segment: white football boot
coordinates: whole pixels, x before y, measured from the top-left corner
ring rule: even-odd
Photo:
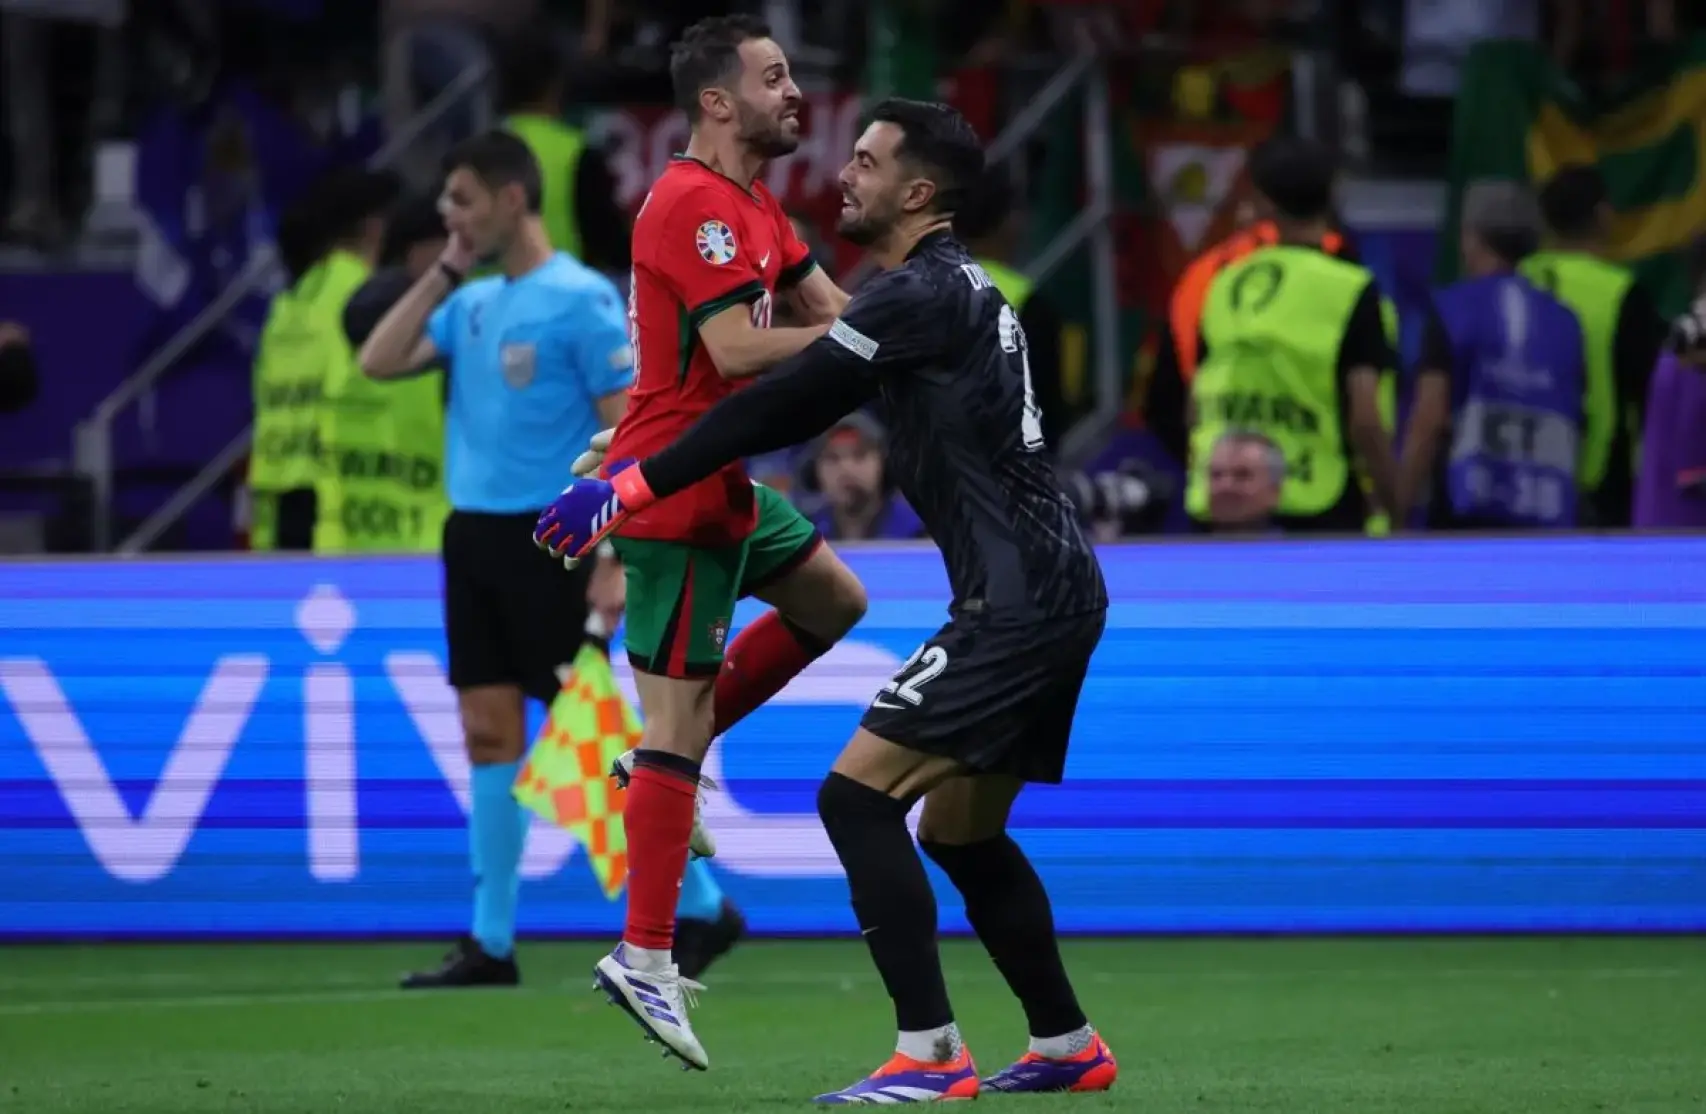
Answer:
[[[605,994],[611,1004],[622,1007],[640,1026],[647,1036],[663,1045],[665,1057],[674,1056],[683,1063],[685,1069],[708,1070],[708,1055],[694,1034],[686,1012],[696,1004],[696,993],[704,988],[701,983],[682,977],[673,961],[656,968],[636,966],[630,960],[628,944],[622,943],[596,964],[594,989]]]

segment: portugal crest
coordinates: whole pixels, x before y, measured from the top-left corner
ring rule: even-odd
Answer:
[[[724,223],[718,220],[704,222],[698,229],[696,235],[696,246],[701,257],[711,264],[718,266],[724,265],[734,260],[737,250],[736,241],[730,228]]]

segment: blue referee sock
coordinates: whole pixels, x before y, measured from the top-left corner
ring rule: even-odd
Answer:
[[[683,879],[677,910],[677,918],[704,921],[715,921],[720,917],[724,895],[707,862],[701,859],[689,860]]]
[[[493,765],[474,765],[471,776],[470,859],[475,878],[475,895],[472,937],[488,955],[502,959],[513,953],[519,883],[519,865],[525,843],[527,820],[525,812],[513,796],[512,787],[519,768],[517,761]]]

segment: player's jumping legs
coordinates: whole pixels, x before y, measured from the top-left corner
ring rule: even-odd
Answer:
[[[962,769],[954,760],[911,751],[859,729],[821,785],[818,800],[820,816],[848,878],[853,907],[869,950],[895,1007],[898,1035],[894,1057],[873,1075],[844,1090],[817,1096],[820,1104],[855,1104],[936,1101],[974,1097],[980,1090],[976,1070],[962,1040],[949,1003],[937,947],[937,910],[932,888],[905,822],[910,805],[935,785]]]
[[[968,921],[1025,1011],[1031,1039],[1026,1055],[982,1085],[1003,1092],[1106,1091],[1115,1081],[1118,1067],[1108,1047],[1089,1024],[1079,1004],[1062,962],[1048,894],[1026,855],[1006,831],[1010,810],[1024,783],[1000,774],[948,780],[927,793],[918,831],[920,849],[941,868],[963,897]]]
[[[719,736],[778,693],[792,679],[855,627],[867,609],[867,597],[862,583],[821,538],[814,526],[782,494],[762,485],[755,486],[759,522],[748,543],[740,595],[755,597],[774,608],[744,628],[728,647],[725,666],[716,681],[714,733]]]
[[[617,539],[616,546],[628,576],[627,647],[645,722],[623,811],[629,852],[628,905],[622,943],[597,966],[597,984],[653,1037],[691,1068],[708,1068],[708,1058],[692,1030],[686,1011],[697,985],[683,979],[672,957],[676,909],[695,817],[701,763],[713,736],[713,685],[722,665],[723,642],[730,624],[744,560],[744,546],[698,549],[664,542]]]

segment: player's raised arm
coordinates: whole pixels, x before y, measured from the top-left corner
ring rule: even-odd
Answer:
[[[465,245],[453,236],[436,266],[424,273],[380,320],[361,347],[357,358],[364,374],[373,379],[388,379],[417,374],[439,364],[444,347],[436,339],[447,331],[447,321],[453,305],[445,301],[459,286],[473,260]]]

